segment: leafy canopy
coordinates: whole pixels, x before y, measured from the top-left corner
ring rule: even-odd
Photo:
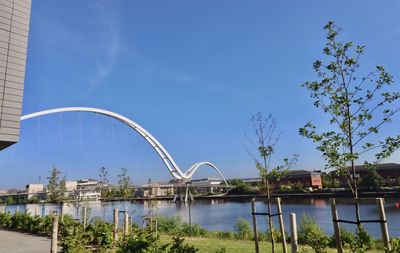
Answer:
[[[377,135],[385,124],[390,123],[392,118],[400,109],[399,103],[400,93],[393,91],[393,78],[382,66],[378,66],[372,71],[364,75],[360,68],[360,60],[364,52],[365,47],[348,42],[340,42],[338,39],[341,29],[331,21],[324,27],[327,42],[323,50],[324,60],[316,60],[313,65],[318,78],[314,81],[309,81],[301,85],[309,91],[315,107],[320,109],[329,116],[329,122],[334,130],[317,131],[317,127],[310,122],[298,130],[301,135],[317,143],[317,149],[321,151],[327,163],[328,168],[338,169],[342,175],[348,176],[350,188],[353,180],[347,167],[350,161],[354,165],[361,155],[374,150],[376,164],[388,157],[400,146],[400,135],[379,140]]]

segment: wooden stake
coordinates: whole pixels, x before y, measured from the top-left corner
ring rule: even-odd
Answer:
[[[133,233],[133,228],[132,217],[129,217],[129,224],[130,232]]]
[[[287,248],[286,237],[284,224],[283,219],[283,217],[281,205],[281,198],[276,198],[277,206],[277,211],[279,214],[279,221],[281,233],[282,241],[283,253],[287,253]]]
[[[127,236],[129,232],[129,216],[127,212],[125,210],[124,215],[124,235]]]
[[[389,251],[390,250],[391,250],[389,234],[387,224],[385,211],[384,206],[384,199],[382,198],[377,198],[376,200],[379,217],[379,218],[381,221],[380,225],[381,227],[382,238],[384,243],[385,248]]]
[[[291,237],[291,252],[293,253],[297,253],[298,249],[298,244],[297,231],[297,227],[296,214],[294,213],[290,213],[290,219]]]
[[[86,228],[87,224],[87,208],[85,207],[83,207],[83,224],[84,230]]]
[[[336,246],[338,253],[343,253],[343,247],[341,242],[340,233],[340,229],[338,220],[339,220],[338,214],[336,206],[336,202],[335,199],[330,199],[331,210],[332,214],[333,223],[335,236]]]
[[[114,232],[113,230],[114,236],[114,240],[117,241],[118,239],[118,228],[119,216],[119,212],[118,208],[115,208],[114,211],[113,222],[114,220]]]
[[[255,198],[252,198],[251,201],[252,216],[253,222],[254,240],[255,244],[255,249],[256,253],[259,253],[259,240],[258,236],[257,219],[255,213],[256,213]]]
[[[51,247],[51,253],[57,253],[58,251],[57,247],[58,245],[58,226],[59,218],[57,214],[57,212],[53,212],[52,227]]]
[[[61,221],[65,220],[64,219],[64,203],[61,203],[60,210]]]

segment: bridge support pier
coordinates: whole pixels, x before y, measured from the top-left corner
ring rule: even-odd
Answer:
[[[174,203],[179,202],[177,201],[186,203],[190,202],[194,202],[194,198],[190,190],[190,187],[186,185],[181,187],[182,186],[177,187],[177,189],[174,198]]]

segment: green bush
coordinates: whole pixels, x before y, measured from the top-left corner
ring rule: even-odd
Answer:
[[[226,248],[224,247],[221,248],[215,251],[215,253],[226,253]]]
[[[5,228],[12,228],[12,217],[13,215],[11,213],[7,212],[8,213],[4,213],[0,214],[0,227]]]
[[[161,233],[162,232],[169,234],[177,234],[181,232],[182,228],[182,221],[180,217],[178,216],[167,217],[165,216],[157,215],[156,218],[158,229]]]
[[[241,239],[247,239],[251,238],[252,232],[251,226],[249,222],[245,219],[241,217],[239,217],[236,221],[234,228],[236,238]]]
[[[245,183],[241,183],[243,184],[236,185],[236,187],[230,190],[228,194],[235,195],[240,195],[255,194],[256,191],[249,185]]]
[[[98,246],[100,250],[104,250],[111,249],[113,245],[114,241],[113,236],[113,225],[102,220],[98,218],[94,218],[92,224],[88,226],[87,231],[91,231],[90,232],[93,236],[93,240],[91,240],[92,244],[96,245]]]
[[[51,217],[46,216],[44,217],[36,216],[32,216],[27,213],[17,212],[13,214],[8,212],[0,215],[0,227],[3,228],[10,229],[23,232],[35,233],[47,235],[51,235]]]
[[[222,239],[229,239],[227,240],[235,239],[235,233],[231,231],[209,231],[209,233],[208,233],[210,237],[212,237]]]
[[[39,232],[41,234],[49,235],[50,236],[52,232],[52,216],[48,215],[46,216],[40,217]]]
[[[350,248],[351,252],[356,253],[362,253],[366,252],[374,247],[374,241],[373,237],[369,235],[367,231],[361,226],[357,229],[356,235],[355,233],[354,239],[350,244]]]
[[[168,253],[195,253],[199,250],[193,246],[188,246],[190,245],[186,244],[183,243],[184,239],[179,237],[174,236],[173,238],[173,242],[171,246],[168,250]]]
[[[34,196],[30,198],[27,200],[27,203],[32,204],[36,204],[40,202],[40,199],[36,196]]]
[[[182,229],[180,235],[183,236],[187,236],[202,237],[207,236],[209,232],[198,224],[193,224],[190,226],[189,224],[185,223],[182,225]]]
[[[344,248],[350,248],[350,245],[355,241],[355,237],[353,233],[352,232],[347,230],[342,227],[340,227],[340,232],[342,244]],[[335,246],[336,248],[336,242],[335,235],[332,235],[331,239],[331,243],[330,246],[334,248]]]
[[[168,246],[169,245],[160,245],[160,241],[159,237],[151,233],[146,231],[142,231],[138,230],[128,236],[123,237],[122,241],[119,241],[118,246],[117,253],[158,253],[165,252]]]
[[[388,253],[399,253],[400,251],[400,239],[396,239],[392,238],[390,242],[391,246],[391,249],[390,250],[386,249],[384,250]]]
[[[330,241],[328,236],[327,235],[317,224],[314,220],[305,214],[303,214],[303,215],[300,222],[300,229],[298,235],[298,240],[300,244],[306,244],[310,245],[313,250],[317,253],[326,253]]]
[[[13,198],[11,197],[7,197],[5,203],[8,205],[13,205],[15,202]]]
[[[65,253],[82,253],[89,252],[86,248],[87,245],[89,245],[90,239],[87,234],[86,234],[82,224],[78,223],[79,222],[74,222],[72,225],[63,227],[62,228],[60,232],[60,245],[62,248],[62,252]]]

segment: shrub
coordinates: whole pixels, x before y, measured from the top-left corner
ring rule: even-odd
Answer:
[[[93,222],[87,229],[93,236],[92,244],[97,245],[101,250],[105,250],[113,248],[112,247],[114,242],[113,235],[113,225],[102,220],[97,218],[98,219],[93,219]]]
[[[212,237],[214,237],[222,239],[235,239],[235,233],[231,231],[210,231],[208,234]]]
[[[384,250],[388,253],[396,253],[400,252],[400,239],[394,239],[392,238],[390,242],[391,246],[391,250],[386,249]]]
[[[354,239],[350,244],[350,246],[351,252],[356,253],[362,253],[366,252],[374,247],[374,240],[362,226],[360,226],[357,230]]]
[[[146,231],[142,231],[138,230],[132,234],[123,238],[118,245],[117,253],[158,253],[165,252],[168,245],[160,245],[159,237],[153,234]]]
[[[190,245],[186,244],[183,243],[184,239],[179,237],[174,236],[173,238],[173,242],[171,246],[168,251],[168,253],[195,253],[199,250],[193,246],[188,246]]]
[[[305,214],[303,214],[303,215],[300,222],[300,229],[298,235],[298,237],[299,243],[303,244],[307,244],[311,246],[313,250],[317,253],[326,253],[329,243],[329,238],[326,234],[317,224],[314,220]]]
[[[169,217],[157,215],[156,217],[158,229],[161,233],[162,232],[169,234],[179,234],[182,229],[182,221],[180,217],[179,216],[175,216]]]
[[[280,184],[279,187],[279,191],[282,192],[289,192],[293,191],[292,186],[289,184]]]
[[[27,203],[32,204],[36,204],[40,202],[40,199],[36,196],[34,196],[30,198],[27,200]]]
[[[180,235],[185,236],[191,236],[200,237],[208,235],[209,233],[206,229],[202,228],[199,224],[193,224],[190,226],[189,224],[185,223],[184,223],[182,227],[182,229]]]
[[[86,233],[82,225],[83,224],[77,223],[79,222],[74,222],[74,223],[68,226],[63,226],[61,227],[60,236],[60,245],[62,248],[62,252],[65,253],[82,253],[89,252],[86,248],[90,241],[90,239]]]
[[[250,223],[245,219],[241,217],[239,217],[236,221],[234,228],[236,238],[241,239],[248,239],[251,237],[252,231]]]
[[[349,248],[351,244],[355,241],[355,237],[353,233],[352,232],[347,230],[342,227],[340,227],[340,232],[342,244],[344,248]],[[331,247],[336,247],[335,235],[332,235],[331,240]]]
[[[234,188],[230,190],[228,194],[235,195],[241,195],[254,194],[256,192],[252,187],[245,183],[241,183]]]
[[[224,247],[221,248],[215,251],[215,253],[226,253],[226,248]]]
[[[40,218],[39,231],[40,234],[48,235],[50,236],[52,232],[52,216],[48,215]]]
[[[41,228],[40,225],[42,221],[42,217],[35,215],[37,216],[28,216],[28,220],[26,225],[26,229],[25,232],[35,233],[39,233],[41,232],[40,229]]]
[[[11,197],[7,197],[5,202],[6,202],[7,205],[13,205],[15,202],[13,198]]]
[[[11,213],[7,212],[8,213],[4,213],[0,214],[0,227],[5,228],[11,228],[12,226],[12,217]]]

